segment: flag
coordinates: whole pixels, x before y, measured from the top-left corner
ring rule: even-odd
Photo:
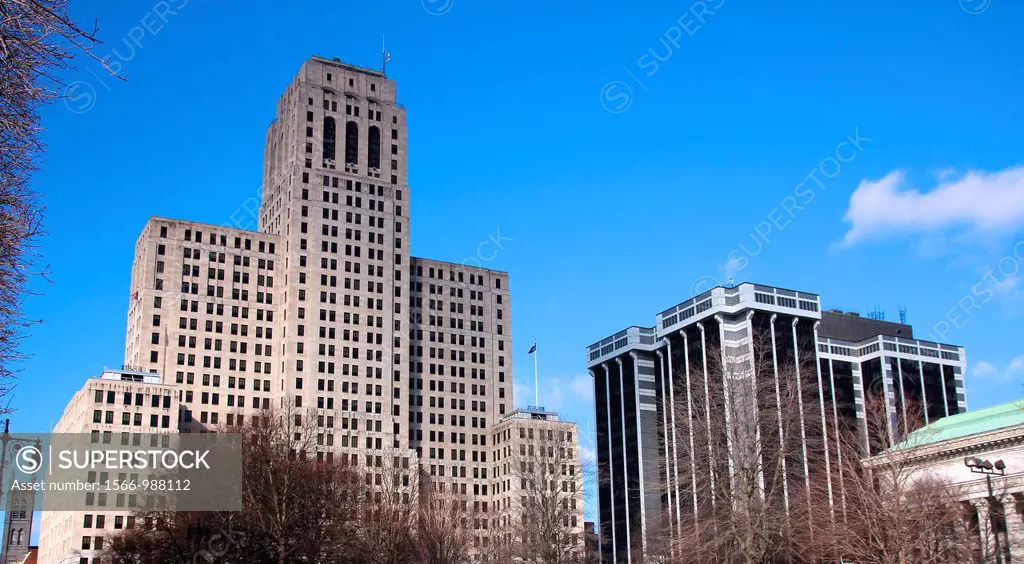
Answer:
[[[389,52],[385,49],[386,50],[383,50],[384,61],[385,63],[390,62],[391,58],[391,56]]]
[[[533,354],[536,352],[537,348],[537,346],[535,342],[532,347],[529,350],[528,354]]]

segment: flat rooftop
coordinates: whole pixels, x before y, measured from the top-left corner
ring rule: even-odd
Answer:
[[[381,71],[355,65],[348,64],[335,57],[330,59],[313,55],[310,60],[318,62],[349,71],[360,73],[382,78],[387,78]]]

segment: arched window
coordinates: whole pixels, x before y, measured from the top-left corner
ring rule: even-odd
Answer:
[[[332,159],[332,160],[336,158],[336,125],[333,117],[326,117],[324,121],[323,130],[323,159]]]
[[[346,139],[345,162],[348,164],[358,164],[358,127],[356,123],[351,121],[346,123]]]
[[[380,169],[381,139],[380,129],[376,126],[370,126],[368,133],[368,168]]]

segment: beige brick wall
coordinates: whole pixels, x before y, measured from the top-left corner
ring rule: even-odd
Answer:
[[[267,131],[258,231],[152,217],[138,239],[133,266],[124,365],[144,372],[159,372],[164,384],[180,387],[181,432],[204,432],[246,423],[261,408],[285,409],[315,421],[329,455],[409,457],[434,477],[435,487],[471,494],[478,507],[493,507],[495,496],[494,465],[488,458],[495,424],[513,407],[510,289],[508,273],[411,257],[405,108],[397,103],[396,84],[377,72],[315,57],[305,62],[278,102],[276,116]],[[488,542],[489,530],[478,528],[476,543]]]
[[[411,265],[412,288],[409,303],[409,368],[412,388],[410,396],[410,445],[419,451],[422,467],[432,478],[432,482],[441,492],[472,496],[475,514],[486,515],[491,513],[493,493],[492,470],[488,460],[491,442],[490,430],[504,414],[512,410],[511,309],[508,273],[413,257]],[[475,542],[483,544],[490,533],[475,519]]]
[[[285,276],[278,236],[186,221],[151,218],[137,242],[132,278],[124,364],[133,369],[158,372],[165,383],[182,385],[182,432],[195,432],[233,425],[259,408],[274,406],[273,398],[281,395],[280,380],[281,366],[276,349],[281,292]]]
[[[559,421],[555,413],[523,410],[514,412],[505,418],[493,428],[491,453],[494,515],[492,528],[501,532],[500,542],[515,544],[522,541],[519,524],[530,511],[531,501],[542,501],[546,504],[558,503],[563,508],[553,513],[562,520],[559,530],[574,535],[579,551],[576,556],[582,555],[584,518],[584,475],[580,459],[578,429],[575,423]]]
[[[101,437],[108,434],[114,437],[123,432],[157,434],[178,432],[179,386],[147,381],[124,381],[121,377],[136,379],[156,379],[153,375],[108,370],[100,378],[91,378],[72,398],[54,429],[53,433],[98,433]],[[95,500],[95,511],[43,511],[40,527],[39,563],[79,563],[83,557],[92,562],[112,536],[131,524],[130,511],[114,509],[121,500],[111,494],[102,507],[100,498]],[[131,480],[133,475],[102,472],[94,477],[100,482]]]

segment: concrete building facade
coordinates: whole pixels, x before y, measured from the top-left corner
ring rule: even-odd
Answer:
[[[154,217],[149,220],[138,239],[133,263],[124,362],[133,372],[159,374],[163,385],[177,387],[181,418],[171,425],[186,433],[238,429],[266,408],[296,413],[296,427],[312,416],[325,441],[320,457],[342,456],[355,462],[383,454],[409,459],[430,475],[437,489],[471,496],[482,509],[496,507],[490,437],[501,416],[512,412],[511,295],[507,272],[410,256],[410,191],[407,179],[406,109],[397,102],[396,84],[380,72],[314,56],[303,64],[278,101],[276,117],[267,130],[258,231]],[[499,516],[487,510],[474,523],[474,545],[487,544]],[[90,425],[91,411],[68,408],[65,419],[83,418]],[[64,532],[61,544],[86,542]],[[61,531],[82,525],[61,521]]]
[[[576,561],[582,558],[586,547],[584,532],[584,470],[581,465],[577,424],[560,420],[558,414],[539,407],[514,410],[492,428],[492,479],[495,498],[493,510],[497,515],[500,534],[493,541],[504,547],[519,547],[518,554],[538,552],[532,542],[561,554],[560,561]],[[546,555],[536,554],[537,562]],[[533,561],[519,557],[515,561]],[[535,537],[545,535],[544,541]]]
[[[123,433],[167,434],[178,432],[180,386],[162,382],[159,374],[125,370],[106,370],[98,377],[89,379],[73,397],[53,429],[53,433],[91,434],[97,444],[109,444]],[[139,507],[136,497],[143,494],[102,494],[82,493],[84,504],[95,509],[86,511],[56,509],[42,512],[39,540],[39,562],[59,564],[87,564],[98,562],[110,535],[133,526],[132,507]],[[89,477],[94,483],[139,481],[138,475],[125,474],[91,473]]]
[[[966,361],[964,348],[913,340],[911,327],[822,309],[819,295],[748,283],[730,287],[716,287],[658,314],[654,327],[630,327],[587,347],[587,366],[593,378],[596,408],[599,516],[602,558],[607,562],[632,562],[644,554],[651,531],[674,530],[684,519],[697,517],[715,503],[715,477],[733,473],[721,465],[732,458],[715,452],[709,434],[702,440],[687,430],[700,426],[718,433],[737,424],[736,417],[749,417],[768,401],[779,407],[787,389],[814,391],[797,395],[798,433],[791,433],[801,454],[785,464],[783,497],[795,488],[809,487],[809,474],[817,463],[826,467],[836,458],[831,445],[844,425],[865,426],[865,391],[879,393],[891,415],[904,408],[904,397],[920,401],[933,420],[967,410],[962,384]],[[774,379],[775,392],[736,411],[711,408],[725,394],[736,394],[736,389],[758,390],[764,378]],[[777,426],[758,424],[758,438],[781,437],[782,421]]]

